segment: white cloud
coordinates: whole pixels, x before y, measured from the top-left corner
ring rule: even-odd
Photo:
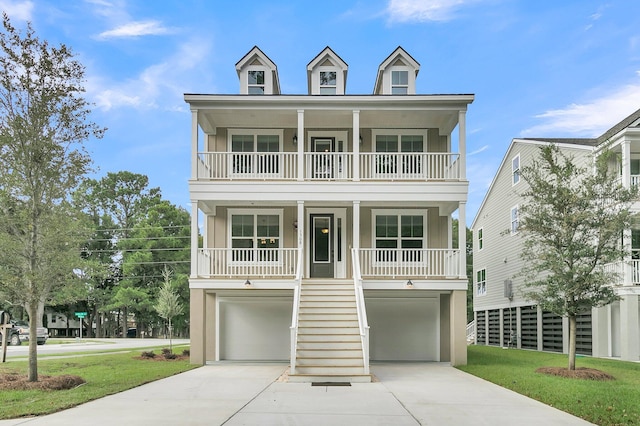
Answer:
[[[472,152],[468,153],[468,156],[471,156],[476,155],[485,151],[491,147],[489,145],[485,145],[480,148]]]
[[[169,28],[162,25],[161,22],[152,20],[148,21],[133,21],[119,26],[111,30],[106,31],[99,34],[98,38],[102,39],[124,37],[136,37],[150,35],[160,35],[169,34],[175,32],[175,29]]]
[[[612,91],[607,95],[582,104],[572,104],[560,109],[547,111],[534,117],[542,120],[542,123],[524,130],[521,136],[528,136],[533,135],[538,137],[549,136],[560,137],[564,136],[589,137],[596,137],[636,110],[640,107],[640,81],[633,84],[629,84]]]
[[[13,20],[28,21],[32,20],[32,14],[34,6],[33,2],[29,0],[27,1],[22,1],[0,0],[0,10],[6,13]]]
[[[181,106],[182,96],[190,74],[201,75],[193,71],[200,67],[203,61],[210,56],[210,42],[206,40],[198,40],[190,40],[179,47],[178,51],[161,62],[150,66],[145,69],[136,76],[122,82],[111,82],[102,77],[90,78],[87,85],[88,94],[99,109],[107,111],[119,107],[132,107],[138,109],[155,109],[161,105],[164,110],[182,110]]]
[[[390,21],[395,22],[415,22],[438,21],[447,21],[453,19],[454,13],[460,8],[468,4],[475,3],[482,0],[390,0],[387,9]]]

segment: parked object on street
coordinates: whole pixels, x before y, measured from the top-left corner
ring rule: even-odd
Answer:
[[[20,342],[27,342],[30,340],[30,336],[29,323],[25,321],[19,320],[10,320],[14,327],[18,332]],[[37,345],[44,345],[48,339],[48,329],[44,327],[37,327]]]

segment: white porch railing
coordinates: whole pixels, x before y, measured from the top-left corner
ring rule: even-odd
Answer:
[[[349,180],[353,178],[353,153],[335,152],[328,153],[326,152],[312,152],[304,154],[305,162],[305,179],[312,180]]]
[[[419,277],[430,278],[437,277],[450,278],[463,276],[459,260],[460,250],[456,249],[390,249],[360,248],[360,265],[362,277],[372,278],[391,277]]]
[[[297,264],[296,270],[292,314],[292,321],[290,329],[290,336],[291,340],[290,349],[290,374],[295,374],[296,369],[297,351],[298,318],[298,313],[300,305],[301,286],[302,276],[303,253],[302,249],[298,249]]]
[[[619,283],[616,285],[623,285],[628,280],[625,280],[625,272],[627,271],[631,274],[630,281],[632,285],[640,285],[640,260],[632,260],[628,262],[617,262],[608,264],[604,267],[606,272],[612,272],[618,274],[619,279]],[[629,265],[629,268],[625,268],[625,265]]]
[[[360,171],[362,179],[391,180],[436,180],[459,179],[460,175],[459,164],[459,154],[447,153],[360,153]]]
[[[204,152],[198,154],[198,179],[225,179],[274,180],[291,180],[297,178],[297,153],[278,153],[224,152]]]
[[[476,322],[477,321],[473,320],[471,322],[467,324],[466,329],[466,337],[467,343],[475,343],[476,333]]]
[[[365,301],[364,297],[360,267],[359,254],[357,249],[352,249],[353,276],[355,293],[357,310],[358,322],[363,355],[364,374],[370,374],[369,359],[369,332],[370,328],[368,324]]]
[[[198,276],[205,277],[249,277],[253,276],[266,277],[295,277],[298,262],[297,257],[298,249],[292,248],[261,249],[257,248],[246,249],[212,248],[198,249],[198,263],[197,268]]]
[[[636,187],[640,186],[640,175],[631,175],[630,178],[630,182],[632,186],[636,186]]]

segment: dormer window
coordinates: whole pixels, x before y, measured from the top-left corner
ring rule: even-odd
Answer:
[[[391,94],[396,95],[404,95],[408,93],[408,89],[409,85],[408,80],[408,76],[409,74],[407,70],[392,70]]]
[[[261,70],[248,70],[248,94],[253,95],[261,95],[265,94],[265,71]]]
[[[335,95],[337,88],[337,75],[336,71],[320,71],[320,95]]]

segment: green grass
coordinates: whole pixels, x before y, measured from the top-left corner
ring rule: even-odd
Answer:
[[[66,374],[81,376],[87,383],[74,389],[61,391],[44,391],[40,390],[18,391],[0,391],[0,420],[27,416],[48,414],[72,407],[96,399],[195,368],[198,365],[191,365],[188,360],[162,361],[154,361],[134,359],[142,350],[136,350],[128,353],[106,354],[97,355],[89,353],[85,356],[60,359],[38,359],[38,375],[59,375]],[[0,364],[0,374],[14,372],[26,375],[28,369],[27,360]],[[181,353],[182,349],[174,350],[175,353]],[[151,350],[154,348],[146,348],[143,350]]]
[[[640,425],[640,363],[636,363],[585,357],[579,357],[575,366],[598,369],[614,376],[616,380],[607,382],[561,378],[535,373],[537,367],[550,366],[566,367],[568,360],[567,355],[483,346],[468,346],[468,365],[458,367],[459,369],[552,406],[599,425]]]

